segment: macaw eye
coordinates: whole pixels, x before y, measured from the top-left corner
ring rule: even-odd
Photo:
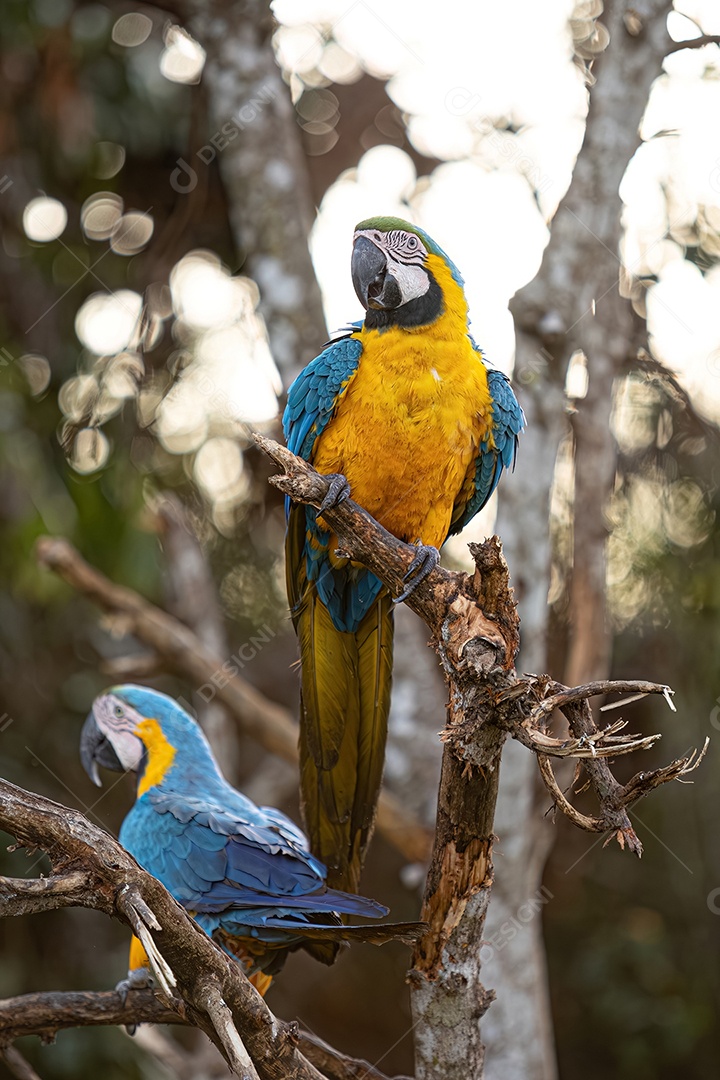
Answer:
[[[409,249],[415,249],[418,245],[418,239],[414,236],[409,236],[407,240],[406,244]]]
[[[113,709],[115,717],[120,718],[124,717],[124,711],[122,707],[117,704]]]

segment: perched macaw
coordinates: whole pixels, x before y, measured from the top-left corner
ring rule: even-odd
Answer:
[[[354,233],[351,269],[354,288],[366,312],[364,321],[352,324],[308,365],[291,386],[283,420],[288,448],[333,480],[323,509],[288,504],[286,564],[288,598],[300,646],[302,673],[300,744],[303,814],[312,849],[329,867],[328,881],[335,887],[355,892],[373,823],[383,769],[390,695],[393,636],[392,601],[378,577],[336,555],[337,539],[323,522],[322,512],[349,494],[395,536],[420,548],[407,577],[403,600],[439,561],[438,549],[450,535],[459,532],[488,501],[504,468],[512,467],[524,417],[505,374],[488,367],[468,331],[468,308],[459,271],[425,231],[399,218],[375,218],[359,222]]]
[[[144,687],[125,685],[110,689],[95,700],[81,733],[81,761],[90,778],[100,786],[98,766],[137,773],[137,799],[123,822],[118,839],[142,866],[159,879],[209,936],[237,960],[263,995],[290,952],[302,947],[327,964],[334,960],[339,941],[366,940],[378,944],[393,938],[413,938],[418,924],[393,924],[377,927],[343,926],[338,913],[373,918],[385,916],[388,909],[373,900],[327,889],[325,866],[310,853],[306,836],[278,809],[257,806],[226,782],[199,726],[172,698]],[[125,988],[147,984],[150,963],[138,939],[132,938],[128,979],[119,985]]]

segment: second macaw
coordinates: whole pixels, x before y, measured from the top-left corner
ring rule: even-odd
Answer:
[[[449,535],[459,532],[488,501],[504,468],[512,467],[524,418],[506,375],[486,365],[468,330],[468,307],[460,274],[446,254],[423,230],[398,218],[375,218],[360,222],[354,232],[351,271],[355,291],[365,310],[365,318],[331,343],[305,368],[290,389],[283,422],[288,448],[333,478],[325,509],[349,494],[395,536],[419,547],[402,600],[437,563],[439,549]],[[303,812],[313,851],[328,865],[332,886],[355,892],[373,824],[383,769],[391,684],[393,634],[392,601],[378,577],[336,555],[337,540],[314,507],[288,506],[286,561],[288,599],[300,646],[302,673],[300,745]]]
[[[406,941],[417,935],[418,925],[343,926],[340,913],[376,919],[388,911],[376,901],[327,889],[325,866],[310,853],[306,836],[280,810],[256,805],[225,781],[200,726],[170,697],[142,686],[126,685],[113,688],[96,699],[81,734],[81,761],[92,780],[99,785],[98,766],[137,773],[137,798],[121,827],[119,840],[144,868],[157,877],[203,929],[240,963],[262,994],[291,951],[302,947],[322,962],[333,963],[340,941],[369,941],[378,945],[398,937]],[[128,978],[117,989],[146,985],[150,963],[138,939],[132,938]]]

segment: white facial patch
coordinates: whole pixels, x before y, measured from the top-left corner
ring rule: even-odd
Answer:
[[[97,726],[112,746],[121,764],[126,771],[137,771],[141,762],[144,748],[141,740],[134,733],[135,727],[143,718],[137,711],[113,694],[107,694],[93,705],[93,713]]]
[[[422,267],[415,265],[409,265],[393,260],[391,253],[388,257],[388,270],[396,280],[400,288],[403,304],[424,295],[428,290],[431,283],[427,273]]]

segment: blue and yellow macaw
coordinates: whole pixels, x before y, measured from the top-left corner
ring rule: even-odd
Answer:
[[[450,535],[459,532],[488,501],[504,468],[512,467],[524,418],[506,375],[487,366],[468,330],[468,308],[460,274],[443,250],[420,228],[397,218],[374,218],[360,222],[354,232],[351,270],[354,287],[367,315],[326,346],[291,385],[283,420],[288,448],[333,479],[323,509],[289,505],[286,545],[287,588],[292,616],[299,640],[302,670],[300,745],[303,813],[312,849],[328,866],[331,885],[355,892],[372,828],[383,769],[391,682],[393,633],[392,601],[378,577],[336,555],[337,539],[323,522],[322,511],[349,495],[398,538],[420,547],[409,572],[403,600],[439,560],[438,549]]]
[[[142,867],[157,877],[203,929],[236,959],[263,995],[290,952],[302,947],[327,964],[334,960],[340,941],[370,941],[376,944],[395,938],[407,940],[415,935],[418,924],[391,924],[377,927],[343,926],[340,913],[376,919],[387,914],[387,909],[373,900],[328,889],[325,866],[310,853],[307,838],[283,813],[271,807],[259,807],[232,787],[223,777],[199,725],[171,698],[148,688],[126,685],[110,689],[95,700],[81,733],[81,761],[90,778],[100,786],[98,767],[137,773],[137,799],[122,824],[118,839]],[[132,938],[128,978],[118,988],[146,985],[150,963],[139,940]]]

